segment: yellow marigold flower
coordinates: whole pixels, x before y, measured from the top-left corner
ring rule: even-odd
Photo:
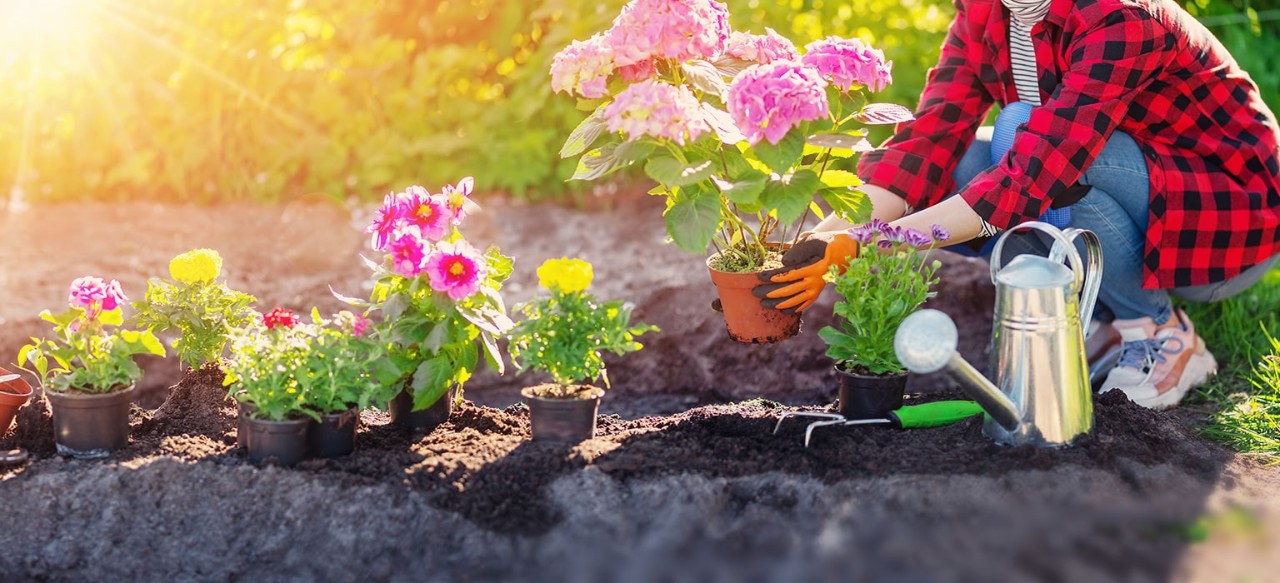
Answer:
[[[590,286],[593,278],[593,268],[591,264],[579,259],[560,258],[546,260],[537,270],[540,285],[548,290],[569,293],[584,291]]]
[[[201,248],[189,251],[174,257],[169,264],[169,270],[171,275],[175,280],[189,284],[193,283],[211,281],[219,276],[222,264],[222,259],[216,250]]]

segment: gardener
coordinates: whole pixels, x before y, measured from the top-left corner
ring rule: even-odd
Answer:
[[[937,223],[950,230],[953,242],[972,241],[1041,217],[1054,206],[1070,213],[1060,224],[1092,230],[1101,240],[1104,262],[1099,302],[1123,340],[1121,357],[1101,390],[1121,389],[1135,402],[1150,407],[1170,407],[1217,368],[1186,314],[1171,305],[1170,295],[1194,301],[1219,301],[1252,286],[1276,262],[1280,248],[1280,165],[1276,119],[1263,102],[1257,88],[1213,35],[1171,0],[956,0],[958,13],[949,30],[938,65],[930,71],[915,120],[904,123],[882,149],[863,155],[858,168],[873,206],[872,217],[924,230]],[[828,218],[784,258],[784,267],[761,276],[772,283],[756,288],[768,304],[782,310],[802,310],[811,305],[824,285],[822,276],[830,265],[843,266],[858,251],[841,220]],[[1003,105],[1002,115],[1021,109],[1030,112],[1006,154],[991,157],[992,128],[979,128],[993,102]],[[1036,234],[1011,237],[1005,249],[1044,254],[1046,239]]]

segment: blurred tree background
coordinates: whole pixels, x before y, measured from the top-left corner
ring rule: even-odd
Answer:
[[[568,43],[607,28],[624,0],[103,0],[0,0],[0,191],[39,201],[148,199],[199,202],[239,200],[269,201],[317,193],[336,198],[377,198],[416,182],[432,188],[474,174],[479,188],[528,198],[559,197],[569,191],[573,162],[557,160],[560,143],[583,116],[570,97],[550,93],[548,71],[551,57]],[[857,36],[884,50],[894,64],[895,84],[879,98],[913,106],[954,10],[949,0],[727,0],[735,28],[760,32],[768,25],[800,44],[828,35]],[[1280,107],[1280,0],[1186,0],[1188,10],[1209,25],[1252,75],[1273,107]]]

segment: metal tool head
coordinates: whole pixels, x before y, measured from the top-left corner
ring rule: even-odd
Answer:
[[[943,312],[932,309],[924,309],[911,314],[900,325],[895,335],[894,344],[895,353],[903,366],[912,372],[923,374],[935,372],[944,368],[955,353],[958,341],[958,332],[954,321]]]

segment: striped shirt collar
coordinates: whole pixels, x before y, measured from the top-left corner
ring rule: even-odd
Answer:
[[[1001,2],[1009,11],[1012,17],[1023,25],[1030,26],[1044,19],[1049,12],[1052,0],[1001,0]]]

